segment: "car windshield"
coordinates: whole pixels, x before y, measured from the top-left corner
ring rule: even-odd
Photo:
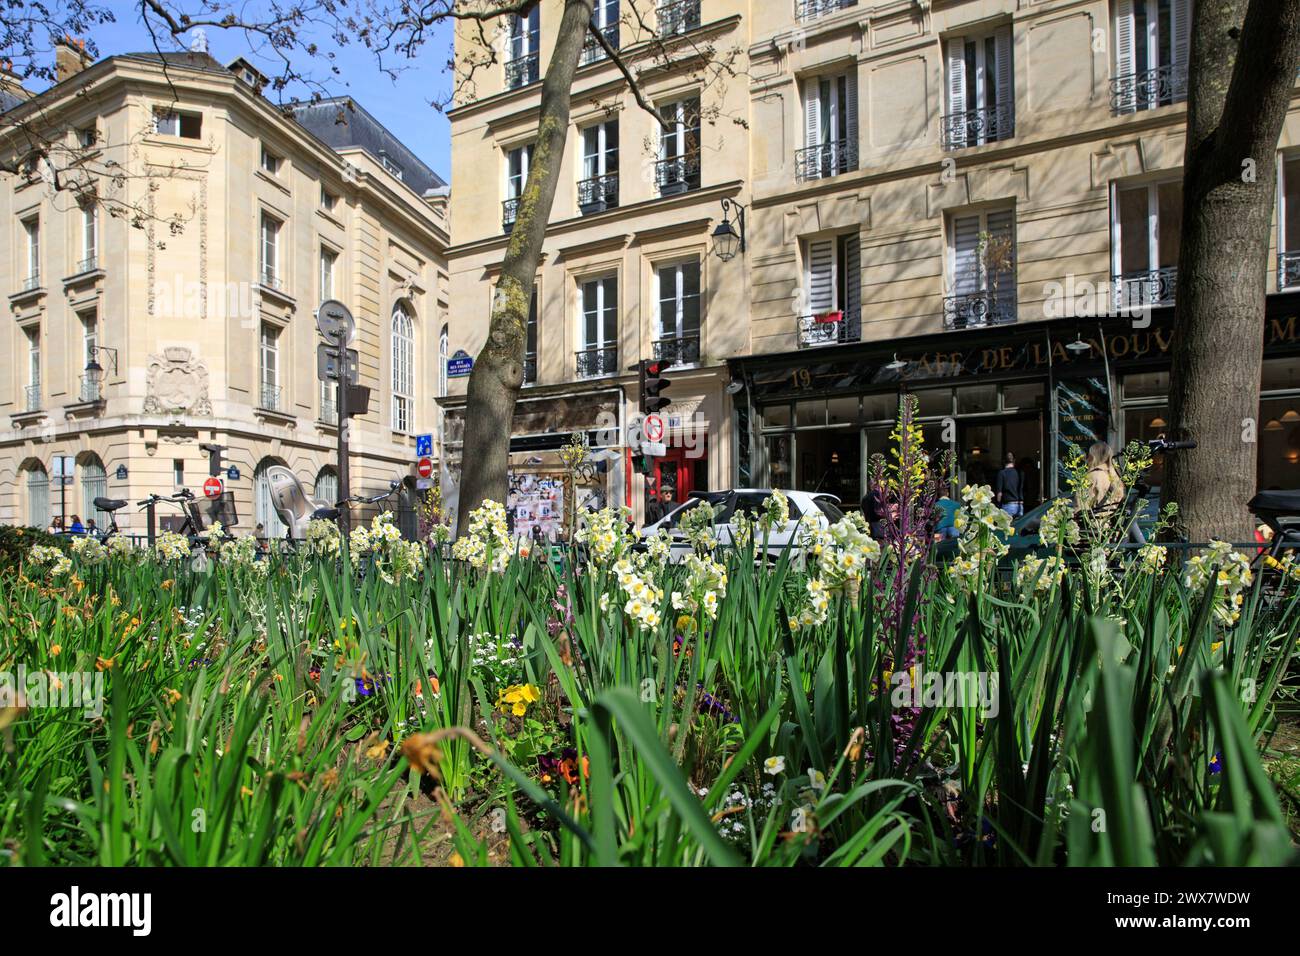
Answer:
[[[826,517],[831,524],[836,523],[844,517],[844,513],[835,501],[827,497],[818,497],[813,499],[818,507]]]

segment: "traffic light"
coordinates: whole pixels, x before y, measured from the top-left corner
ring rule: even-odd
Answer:
[[[642,360],[638,364],[640,387],[640,407],[642,412],[648,415],[658,411],[671,403],[669,398],[661,394],[670,385],[670,380],[661,375],[672,363],[666,360]]]

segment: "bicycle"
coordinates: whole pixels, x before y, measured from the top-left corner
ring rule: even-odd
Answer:
[[[394,498],[401,486],[400,480],[392,480],[388,490],[373,496],[352,495],[338,501],[332,506],[316,508],[311,514],[311,519],[318,520],[339,521],[344,507],[356,504],[364,506],[378,504],[380,513],[385,513],[384,502],[388,502],[390,512],[395,510],[395,503]]]

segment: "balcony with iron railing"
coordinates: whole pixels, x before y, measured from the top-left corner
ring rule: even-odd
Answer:
[[[578,199],[580,212],[584,215],[600,212],[618,206],[619,181],[618,172],[613,172],[586,178],[578,182]]]
[[[79,401],[83,403],[95,403],[103,400],[103,392],[101,380],[98,374],[85,374],[80,377]]]
[[[506,85],[508,89],[515,89],[536,82],[539,77],[539,55],[536,51],[522,55],[506,62],[505,67]]]
[[[41,277],[39,273],[30,274],[23,282],[22,287],[22,292],[28,292],[41,288]]]
[[[1110,98],[1112,111],[1116,116],[1183,102],[1187,99],[1187,69],[1185,65],[1166,65],[1154,69],[1117,76],[1110,82]]]
[[[1278,252],[1277,257],[1277,289],[1293,289],[1300,285],[1300,252]]]
[[[798,316],[798,347],[805,348],[841,344],[860,341],[861,335],[861,315],[859,309],[836,309],[821,313]]]
[[[98,268],[98,259],[97,255],[92,253],[78,262],[75,274],[78,275],[94,271]]]
[[[858,162],[858,148],[856,131],[851,131],[850,138],[832,141],[807,147],[795,152],[796,181],[805,182],[827,178],[856,170]]]
[[[613,344],[581,350],[576,353],[575,370],[577,377],[584,378],[613,375],[618,373],[618,354],[617,346]]]
[[[268,411],[276,412],[281,411],[282,387],[271,383],[262,383],[260,387],[260,401],[259,408]]]
[[[514,197],[506,199],[502,203],[502,231],[509,234],[517,218],[520,197]]]
[[[579,64],[584,65],[598,61],[606,57],[605,50],[594,36],[589,35],[585,40]],[[602,28],[592,27],[599,31],[611,48],[618,50],[620,46],[619,24],[615,23]]]
[[[264,264],[260,272],[259,282],[263,286],[270,289],[278,290],[282,290],[282,279],[275,268]]]
[[[796,7],[797,17],[801,23],[807,23],[839,11],[856,5],[857,0],[798,0]]]
[[[1116,306],[1121,315],[1149,308],[1171,305],[1174,301],[1177,279],[1177,267],[1167,267],[1148,271],[1130,272],[1115,275],[1112,280]]]
[[[338,406],[336,401],[331,398],[322,398],[320,404],[319,421],[327,423],[336,423],[338,418]]]
[[[1011,138],[1014,134],[1014,112],[1010,104],[999,104],[995,106],[952,113],[941,120],[941,133],[942,147],[946,150],[960,149]]]
[[[980,290],[946,296],[943,301],[944,324],[945,330],[959,330],[1014,323],[1017,319],[1017,301],[1013,281],[1007,291],[989,290]]]
[[[24,392],[24,405],[25,411],[29,413],[41,411],[42,407],[42,390],[40,382],[36,382],[25,387]]]
[[[656,184],[661,196],[675,195],[701,187],[701,158],[699,149],[681,155],[660,160],[655,163],[655,174]]]
[[[660,2],[657,9],[658,36],[664,37],[687,32],[701,26],[701,0],[667,0],[667,2]]]
[[[677,336],[672,336],[655,340],[652,344],[654,359],[662,361],[666,361],[675,366],[696,365],[700,363],[700,334],[696,332]]]

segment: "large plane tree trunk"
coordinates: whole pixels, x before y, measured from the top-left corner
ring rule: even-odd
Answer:
[[[486,342],[477,356],[468,385],[457,526],[457,535],[466,533],[470,512],[488,498],[505,504],[508,488],[508,459],[514,409],[523,378],[528,313],[533,284],[561,168],[570,115],[571,87],[593,11],[593,0],[566,0],[554,50],[543,78],[537,134],[528,175],[519,203],[495,292]]]
[[[1252,522],[1245,504],[1255,492],[1259,402],[1270,228],[1275,197],[1277,144],[1300,60],[1300,0],[1196,0],[1193,13],[1183,189],[1183,221],[1178,270],[1170,384],[1171,438],[1198,440],[1198,449],[1170,454],[1164,496],[1180,505],[1179,530],[1193,540],[1249,540]]]

